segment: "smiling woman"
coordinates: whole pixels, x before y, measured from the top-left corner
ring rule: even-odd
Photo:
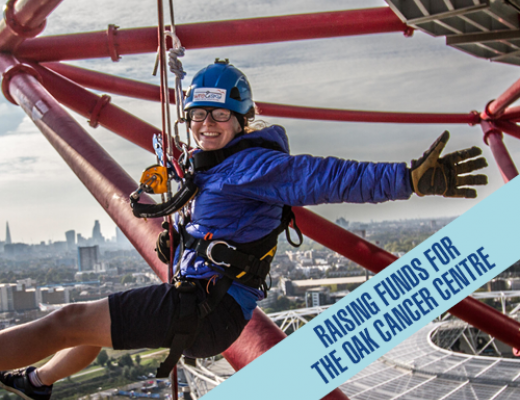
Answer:
[[[188,110],[188,117],[190,124],[190,129],[193,136],[199,147],[204,150],[216,150],[225,147],[242,129],[238,121],[237,116],[232,113],[231,110],[210,108],[193,108]]]

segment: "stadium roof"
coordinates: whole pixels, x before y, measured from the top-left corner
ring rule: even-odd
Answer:
[[[341,386],[342,391],[352,400],[386,399],[417,400],[510,400],[520,398],[520,360],[468,355],[450,352],[435,346],[430,339],[430,334],[440,323],[430,324],[402,343]]]

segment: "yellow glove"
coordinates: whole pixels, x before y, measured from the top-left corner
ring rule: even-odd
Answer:
[[[464,186],[483,185],[488,183],[487,176],[482,174],[476,175],[464,175],[487,166],[486,158],[482,157],[473,159],[482,154],[482,150],[478,146],[451,153],[440,158],[440,155],[446,144],[449,138],[449,132],[446,130],[418,160],[412,160],[411,173],[413,188],[416,194],[420,196],[431,195],[440,195],[447,197],[476,198],[477,194],[476,190]]]

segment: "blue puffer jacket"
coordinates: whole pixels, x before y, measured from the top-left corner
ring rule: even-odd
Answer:
[[[254,241],[268,234],[280,224],[283,205],[300,206],[345,202],[364,203],[376,203],[389,200],[408,199],[412,193],[409,171],[404,163],[363,163],[330,157],[324,158],[307,155],[290,156],[286,132],[281,126],[272,126],[262,130],[236,137],[226,147],[231,146],[242,140],[259,138],[275,142],[283,148],[285,152],[256,147],[240,151],[206,172],[198,172],[194,181],[200,189],[191,206],[192,221],[186,227],[188,233],[197,238],[202,238],[210,231],[214,238],[242,243]],[[234,282],[228,292],[242,307],[246,318],[250,320],[257,301],[263,298],[263,292]],[[181,274],[188,277],[206,279],[215,275],[215,271],[204,264],[206,260],[187,249],[182,256]]]

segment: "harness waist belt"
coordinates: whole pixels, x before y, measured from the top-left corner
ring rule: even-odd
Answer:
[[[185,247],[194,250],[200,256],[204,257],[209,261],[208,266],[212,267],[211,263],[220,266],[218,272],[248,286],[260,288],[269,273],[271,257],[267,257],[264,261],[254,255],[244,253],[228,243],[221,240],[212,240],[197,239],[189,235],[185,243]]]

